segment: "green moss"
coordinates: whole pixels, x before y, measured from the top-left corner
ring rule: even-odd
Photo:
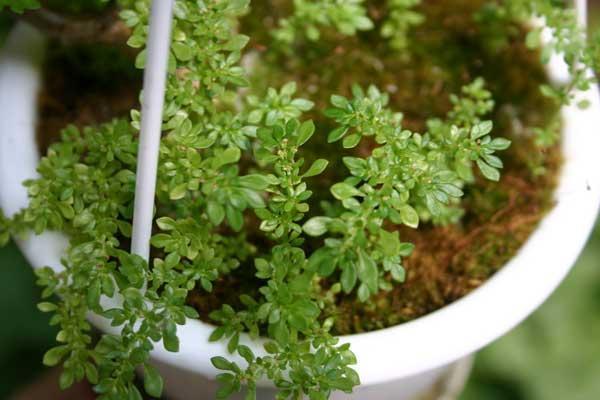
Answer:
[[[271,42],[270,32],[279,18],[289,14],[291,0],[270,0],[253,3],[253,11],[242,21],[241,30],[252,37],[247,59],[253,65],[250,91],[259,93],[269,86],[277,87],[291,80],[298,82],[299,95],[315,102],[315,110],[325,110],[333,93],[349,94],[352,84],[374,84],[390,93],[392,109],[404,112],[404,126],[415,131],[425,131],[427,118],[444,116],[451,107],[450,95],[478,76],[483,76],[497,103],[493,116],[495,135],[512,138],[513,146],[503,156],[505,167],[501,183],[491,183],[482,179],[466,193],[464,201],[465,215],[460,224],[443,227],[424,225],[417,230],[399,228],[402,240],[417,244],[415,252],[406,262],[407,282],[377,296],[368,304],[358,302],[354,296],[334,295],[324,314],[337,316],[334,333],[342,334],[379,329],[413,319],[437,309],[465,295],[483,283],[515,254],[543,216],[553,206],[552,195],[560,165],[560,151],[557,147],[541,151],[533,142],[530,129],[535,126],[546,126],[557,109],[537,89],[547,79],[537,53],[529,50],[523,44],[526,29],[517,24],[495,25],[481,17],[482,0],[428,0],[420,7],[426,21],[411,31],[409,50],[400,53],[390,50],[375,30],[347,38],[327,29],[318,43],[298,43],[294,48],[279,48]],[[89,55],[90,63],[80,61],[87,55],[61,50],[55,52],[49,64],[46,90],[42,97],[42,145],[52,139],[50,132],[56,132],[69,120],[83,125],[104,120],[130,108],[138,98],[122,96],[119,87],[128,93],[137,93],[140,76],[116,63],[106,61],[112,58],[111,52]],[[307,116],[315,120],[318,131],[303,154],[309,165],[315,158],[327,158],[333,163],[326,173],[310,183],[316,188],[311,209],[320,213],[323,199],[329,198],[329,188],[343,173],[342,157],[353,152],[368,153],[369,145],[350,151],[325,141],[332,124],[318,111]],[[215,282],[213,293],[196,290],[188,299],[206,321],[210,312],[225,304],[240,307],[239,294],[256,294],[261,281],[255,279],[253,265],[247,264]],[[126,97],[128,101],[104,116],[75,107],[73,113],[64,107],[54,108],[53,104],[117,104]],[[124,78],[108,86],[112,95],[99,93],[93,83],[108,82],[113,75]],[[69,87],[52,84],[59,71],[83,79],[69,80]],[[381,3],[374,1],[368,12],[377,25],[381,23]],[[273,245],[251,237],[251,243],[259,250]],[[319,244],[309,242],[304,246],[309,250]],[[320,283],[325,291],[332,283],[325,281]],[[81,102],[77,101],[82,91],[87,93]]]
[[[482,0],[426,1],[419,10],[426,17],[425,22],[412,31],[408,53],[393,52],[375,31],[363,32],[354,37],[342,36],[333,31],[325,31],[320,42],[299,43],[293,48],[278,48],[269,35],[279,19],[290,13],[290,1],[272,0],[253,4],[252,12],[242,22],[242,31],[251,36],[252,90],[260,92],[270,85],[276,87],[292,80],[297,82],[301,96],[316,102],[315,110],[326,110],[332,93],[349,94],[352,84],[374,84],[390,93],[392,108],[404,112],[406,128],[417,131],[426,130],[426,119],[445,116],[451,106],[450,95],[478,76],[483,76],[496,101],[493,116],[496,135],[512,138],[514,144],[504,157],[505,165],[502,181],[498,184],[481,180],[467,192],[464,200],[465,214],[461,224],[444,227],[425,225],[416,230],[400,228],[402,240],[416,243],[416,251],[405,263],[408,281],[376,296],[370,303],[359,303],[354,296],[338,295],[325,312],[325,316],[337,315],[335,333],[346,334],[383,328],[410,320],[435,310],[465,295],[483,283],[515,254],[553,203],[552,194],[560,164],[560,153],[557,147],[543,151],[534,145],[529,129],[547,125],[557,108],[539,93],[539,85],[547,80],[539,54],[528,50],[523,43],[526,29],[516,23],[499,27],[482,17]],[[318,202],[328,197],[328,189],[344,170],[341,158],[349,153],[336,144],[327,144],[326,137],[332,124],[317,111],[309,116],[316,121],[317,133],[303,154],[308,163],[323,156],[332,161],[333,167],[315,182],[314,208],[319,212]],[[232,279],[215,284],[218,295],[195,292],[191,300],[208,320],[208,312],[222,304],[223,293],[236,293],[224,302],[231,305],[239,292],[254,292],[253,280],[234,272]],[[380,3],[374,1],[369,15],[379,25],[383,13]],[[353,152],[370,152],[364,146]]]

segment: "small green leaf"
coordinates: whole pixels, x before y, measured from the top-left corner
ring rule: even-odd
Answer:
[[[189,61],[193,56],[193,52],[191,47],[183,43],[178,42],[174,42],[171,46],[173,52],[177,58],[178,59],[182,61]]]
[[[322,247],[314,252],[310,257],[307,268],[307,270],[314,271],[318,272],[320,276],[327,277],[331,275],[334,271],[337,265],[338,259],[331,251],[328,247]]]
[[[73,374],[71,370],[64,370],[61,374],[59,378],[59,386],[61,390],[64,390],[70,387],[71,387],[74,382],[74,378]]]
[[[346,108],[349,104],[348,100],[345,97],[338,95],[332,95],[330,99],[332,105],[338,108]]]
[[[331,143],[335,142],[341,139],[348,131],[348,127],[344,126],[337,128],[330,132],[328,136],[328,142]]]
[[[226,208],[226,214],[227,220],[229,224],[234,231],[238,232],[242,229],[243,225],[243,216],[242,212],[232,206],[228,205]]]
[[[374,26],[374,24],[368,17],[364,16],[358,16],[353,19],[354,26],[359,30],[371,30]]]
[[[343,289],[345,293],[350,293],[355,286],[356,285],[357,277],[356,269],[354,264],[348,264],[343,267],[342,272],[340,279],[341,284]]]
[[[541,30],[539,29],[534,29],[529,32],[526,36],[526,41],[525,39],[526,46],[530,49],[535,49],[539,47],[541,43]]]
[[[474,126],[471,131],[471,138],[472,140],[476,140],[488,134],[492,131],[493,127],[493,123],[490,121],[484,121]]]
[[[215,368],[222,370],[232,370],[232,363],[223,357],[219,356],[211,358],[211,362]]]
[[[173,330],[167,329],[163,332],[163,343],[166,350],[172,352],[178,352],[179,350],[179,339],[176,334],[176,331],[173,327]]]
[[[377,292],[378,286],[378,271],[377,266],[374,260],[360,247],[358,250],[358,260],[357,267],[358,277],[367,287],[371,293]]]
[[[159,228],[164,231],[167,231],[175,229],[176,225],[176,221],[169,217],[162,217],[157,219],[156,218],[156,223]]]
[[[215,342],[219,340],[224,336],[225,332],[225,328],[223,327],[218,327],[214,329],[209,338],[210,343],[211,342]]]
[[[511,141],[507,139],[503,138],[495,138],[486,146],[494,150],[499,151],[504,150],[510,147],[511,143]]]
[[[312,120],[311,120],[303,122],[298,130],[297,145],[301,146],[309,140],[313,135],[315,131],[315,126]]]
[[[135,64],[136,68],[140,69],[144,69],[145,67],[147,55],[147,50],[145,49],[141,51],[140,51],[136,57]]]
[[[302,111],[307,111],[311,110],[314,106],[314,102],[305,99],[299,98],[292,100],[291,105],[297,108]]]
[[[458,198],[463,197],[464,193],[461,189],[456,186],[452,184],[446,183],[442,184],[438,184],[437,187],[443,192],[448,195],[452,197]]]
[[[248,36],[240,34],[237,34],[232,37],[225,46],[224,48],[227,50],[232,51],[238,51],[243,49],[247,44],[250,38]]]
[[[587,109],[589,108],[591,104],[590,100],[586,99],[582,100],[577,103],[577,107],[583,110]]]
[[[297,90],[297,86],[296,82],[292,81],[291,81],[289,82],[288,82],[282,87],[280,91],[281,95],[286,96],[292,96]]]
[[[490,180],[495,181],[499,181],[500,177],[500,173],[496,168],[492,167],[483,161],[479,159],[478,158],[477,163],[477,164],[480,170],[485,177]]]
[[[220,168],[221,166],[238,162],[241,156],[241,152],[239,148],[235,147],[230,147],[225,150],[219,155],[215,158],[216,162],[215,168]]]
[[[73,221],[73,225],[76,227],[85,227],[92,223],[94,220],[94,215],[86,209],[85,211],[76,216]]]
[[[91,384],[97,384],[98,382],[99,377],[97,369],[94,364],[90,363],[92,362],[89,362],[85,363],[85,373],[86,377]]]
[[[417,228],[419,224],[419,216],[415,209],[409,205],[404,205],[397,211],[399,211],[402,223],[412,228]]]
[[[57,310],[58,307],[54,304],[49,302],[40,302],[42,303],[38,303],[37,308],[42,312],[51,312]]]
[[[323,159],[317,159],[311,166],[303,175],[303,177],[310,177],[314,176],[319,175],[327,168],[329,162],[327,160]]]
[[[229,353],[234,353],[238,346],[240,336],[238,332],[236,332],[230,339],[228,342],[227,348]]]
[[[355,133],[345,137],[343,141],[343,147],[347,149],[353,148],[357,146],[359,144],[362,137],[360,134]]]
[[[187,192],[187,184],[182,184],[175,187],[169,192],[169,196],[171,200],[179,200],[184,198]]]
[[[160,398],[162,395],[164,383],[162,378],[153,366],[145,363],[144,368],[143,376],[144,384],[144,389],[148,395],[158,398]]]
[[[244,345],[240,345],[239,347],[238,345],[238,353],[247,361],[245,362],[251,363],[254,359],[255,357],[253,353],[250,348]]]
[[[357,296],[360,302],[366,302],[370,297],[370,292],[368,287],[365,283],[361,283],[357,292]]]
[[[239,182],[241,186],[252,189],[257,190],[264,190],[269,187],[270,183],[270,179],[263,175],[257,174],[251,174],[249,175],[243,176],[239,178]]]
[[[352,175],[357,176],[362,176],[366,169],[366,162],[364,159],[355,157],[344,157],[343,160],[344,163],[349,170]]]
[[[383,229],[382,229],[379,236],[380,240],[378,244],[381,249],[383,253],[386,257],[391,257],[399,255],[400,245],[399,233],[397,231],[393,232],[389,232]]]
[[[331,192],[336,199],[340,200],[344,200],[356,196],[363,196],[363,193],[354,187],[346,183],[342,182],[336,184],[331,187]]]
[[[331,220],[331,218],[325,217],[313,217],[306,222],[303,227],[304,232],[310,236],[316,236],[314,237],[320,236],[327,232],[327,225]]]
[[[222,205],[215,201],[209,201],[207,204],[207,213],[210,221],[215,225],[220,225],[224,219],[225,215],[225,209]]]
[[[51,367],[57,365],[68,352],[69,350],[67,346],[63,345],[64,346],[59,346],[52,348],[46,352],[43,358],[43,364]]]

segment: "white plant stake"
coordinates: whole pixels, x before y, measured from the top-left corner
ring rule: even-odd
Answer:
[[[152,229],[155,193],[164,100],[165,88],[171,33],[173,6],[174,0],[153,0],[152,4],[147,45],[147,55],[143,87],[140,134],[136,180],[131,252],[140,256],[149,262],[150,244]]]
[[[575,0],[575,4],[574,4],[577,14],[578,18],[578,22],[581,27],[586,28],[587,26],[588,13],[587,10],[587,4],[588,0]]]

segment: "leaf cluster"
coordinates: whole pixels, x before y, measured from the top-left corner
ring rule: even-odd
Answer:
[[[341,270],[340,281],[343,291],[349,293],[357,287],[358,299],[365,301],[380,290],[388,290],[392,287],[386,277],[390,274],[394,281],[403,282],[405,274],[401,262],[402,257],[410,255],[413,246],[400,240],[397,231],[387,230],[386,226],[403,224],[417,229],[421,220],[433,219],[440,222],[450,222],[460,215],[456,205],[463,193],[462,188],[473,181],[473,165],[477,165],[481,173],[490,180],[499,180],[502,161],[493,153],[508,148],[511,142],[502,138],[491,139],[492,122],[478,120],[491,110],[490,94],[483,87],[483,81],[479,79],[462,89],[464,96],[451,99],[455,105],[446,121],[429,120],[429,131],[424,134],[413,133],[402,127],[402,115],[387,108],[388,96],[371,85],[366,93],[359,87],[354,87],[352,100],[335,94],[331,98],[332,108],[326,111],[326,115],[334,119],[339,126],[329,133],[329,142],[342,141],[345,148],[357,147],[363,141],[368,141],[370,146],[376,146],[367,158],[345,157],[343,161],[350,173],[350,177],[331,186],[331,194],[342,204],[343,212],[336,216],[314,217],[306,222],[303,229],[308,235],[319,236],[329,233],[324,246],[312,255],[311,262],[317,266],[322,276],[328,277],[337,269]]]
[[[576,10],[571,7],[571,2],[550,0],[510,0],[498,4],[494,3],[487,10],[496,20],[520,20],[525,23],[529,23],[533,18],[541,19],[547,26],[534,28],[527,34],[525,42],[530,49],[541,49],[541,62],[547,64],[550,60],[552,55],[560,55],[567,66],[570,77],[570,81],[564,86],[544,85],[540,87],[541,92],[560,106],[575,104],[581,108],[586,108],[590,103],[580,94],[587,91],[598,81],[593,71],[600,71],[600,34],[589,34],[578,24]],[[535,129],[538,144],[542,146],[549,146],[555,143],[559,137],[560,117],[556,116],[555,120],[546,126]],[[549,31],[552,36],[545,36],[545,30]]]
[[[387,0],[387,17],[381,27],[381,36],[389,40],[390,48],[397,50],[405,50],[409,44],[408,34],[413,27],[419,25],[424,22],[425,17],[414,8],[421,4],[421,0]]]
[[[321,36],[321,29],[327,27],[333,28],[344,35],[353,35],[358,31],[371,30],[374,26],[373,22],[368,18],[364,0],[294,0],[294,9],[292,15],[279,21],[279,26],[273,33],[275,40],[289,45],[302,38],[312,41],[318,41]]]

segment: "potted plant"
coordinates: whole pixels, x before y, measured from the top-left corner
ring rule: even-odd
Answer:
[[[600,200],[600,175],[595,156],[600,102],[588,70],[599,66],[598,40],[588,42],[573,10],[549,0],[522,1],[456,0],[449,2],[329,0],[310,1],[184,0],[176,1],[157,186],[151,264],[128,252],[134,195],[139,112],[95,126],[66,128],[40,161],[35,132],[44,35],[23,24],[11,33],[0,66],[0,201],[6,217],[2,217],[2,239],[15,235],[45,289],[39,310],[53,313],[52,323],[59,325],[58,345],[44,355],[45,365],[63,364],[61,387],[88,378],[102,399],[142,398],[133,378],[139,368],[146,394],[159,398],[165,385],[157,367],[167,376],[166,392],[183,399],[193,376],[195,396],[207,395],[212,379],[220,383],[215,397],[226,398],[243,390],[247,399],[262,397],[326,399],[344,392],[375,399],[393,391],[395,399],[410,399],[429,387],[456,361],[499,337],[539,306],[569,270],[589,234]],[[132,32],[127,44],[138,50],[135,65],[144,68],[149,2],[119,0],[120,15]],[[95,341],[88,319],[105,333]],[[535,16],[544,20],[539,27],[528,24]]]

